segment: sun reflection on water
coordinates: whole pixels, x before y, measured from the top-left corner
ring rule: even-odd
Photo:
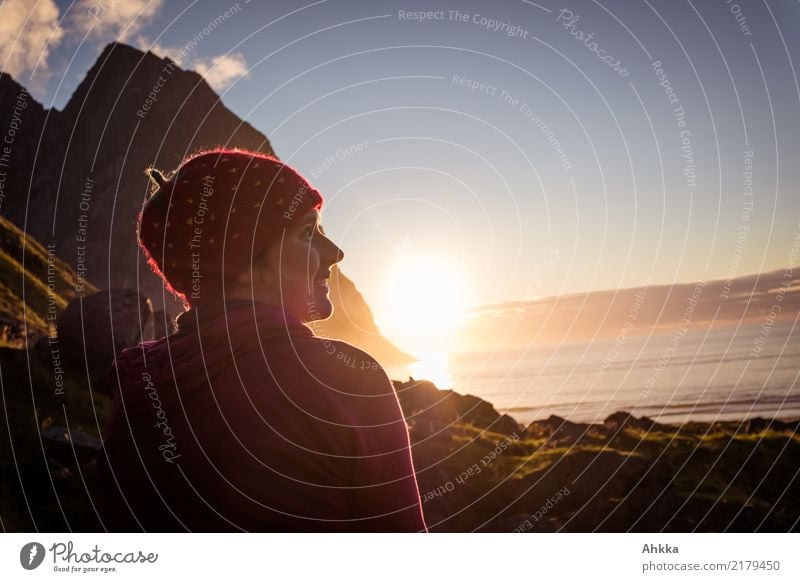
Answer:
[[[440,389],[453,389],[453,381],[450,370],[450,362],[449,355],[444,352],[428,352],[415,356],[420,359],[407,365],[386,367],[386,370],[391,379],[407,381],[409,376],[417,380],[427,380],[432,382]]]

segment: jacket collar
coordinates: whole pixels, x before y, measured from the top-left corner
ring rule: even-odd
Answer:
[[[176,334],[180,335],[210,325],[225,327],[227,321],[230,325],[234,320],[238,324],[255,322],[260,329],[267,328],[283,329],[290,335],[313,336],[314,332],[300,320],[280,307],[249,299],[228,299],[223,302],[206,302],[198,304],[178,316],[177,321],[178,330]]]

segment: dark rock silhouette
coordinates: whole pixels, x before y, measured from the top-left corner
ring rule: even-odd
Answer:
[[[542,448],[553,448],[573,445],[580,442],[586,444],[594,442],[599,442],[605,439],[607,435],[600,427],[584,423],[575,423],[555,415],[551,415],[548,419],[531,423],[525,430],[524,437],[531,439],[545,439]]]
[[[660,424],[645,416],[637,418],[626,412],[620,411],[608,416],[603,422],[603,426],[609,431],[619,431],[626,428],[631,428],[646,431],[667,431],[671,429],[668,426]]]
[[[140,293],[127,289],[110,289],[96,292],[90,295],[72,300],[58,318],[57,325],[59,341],[66,343],[74,343],[89,351],[112,358],[123,349],[135,345],[141,340],[142,330],[152,317],[152,306],[148,298]]]
[[[53,425],[39,431],[42,436],[44,449],[47,456],[66,466],[72,464],[76,458],[81,463],[86,463],[95,459],[102,447],[101,439],[76,430],[71,431],[64,427]]]
[[[432,382],[411,380],[406,383],[395,383],[399,399],[405,415],[409,422],[418,432],[430,434],[445,430],[455,423],[462,423],[504,435],[521,435],[523,431],[520,425],[508,415],[500,415],[490,403],[471,395],[462,395],[450,390],[440,390]]]
[[[800,430],[800,421],[787,422],[776,419],[766,419],[758,417],[743,422],[741,428],[741,432],[747,434],[757,434],[769,430],[777,432],[796,433]]]
[[[99,291],[85,297],[73,299],[58,318],[57,327],[58,344],[65,367],[78,373],[85,369],[83,364],[90,370],[97,389],[113,392],[114,384],[107,376],[116,355],[125,348],[135,346],[142,338],[142,332],[153,318],[151,301],[140,293],[125,288]]]

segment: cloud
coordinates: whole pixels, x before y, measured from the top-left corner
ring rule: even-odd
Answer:
[[[162,58],[168,57],[181,67],[186,68],[186,51],[178,47],[165,46],[158,43],[157,42],[153,43],[143,36],[138,36],[136,43],[137,48],[143,51],[149,51]]]
[[[193,51],[195,44],[191,41],[181,47],[164,46],[157,43],[151,43],[145,36],[138,36],[137,43],[141,50],[148,50],[160,57],[168,57],[185,70],[194,70],[203,76],[213,89],[220,90],[227,88],[234,81],[249,76],[249,67],[243,54],[239,53],[232,53],[205,58],[194,56]]]
[[[116,41],[125,42],[163,57],[169,57],[184,69],[193,69],[205,77],[210,86],[216,90],[223,89],[239,78],[248,76],[248,66],[243,54],[237,53],[213,56],[204,58],[196,55],[197,46],[228,19],[220,16],[184,45],[175,47],[152,43],[142,34],[142,30],[156,19],[164,7],[164,0],[77,0],[62,17],[54,0],[0,0],[0,68],[18,79],[23,75],[36,73],[35,77],[26,78],[23,83],[28,89],[38,93],[43,92],[51,74],[49,63],[53,50],[66,42],[71,46],[86,39],[93,45]]]
[[[204,60],[200,59],[194,65],[194,69],[204,77],[212,88],[216,90],[224,89],[233,81],[249,75],[248,70],[249,68],[244,57],[240,52],[212,57],[211,59]]]
[[[7,0],[0,2],[0,68],[18,79],[25,75],[31,75],[22,82],[33,93],[43,93],[51,74],[49,63],[52,51],[64,41],[70,41],[71,46],[85,37],[94,42],[103,43],[118,40],[125,42],[151,21],[161,10],[164,0],[78,0],[61,19],[60,10],[53,0]]]
[[[105,42],[117,40],[121,42],[127,42],[156,17],[163,7],[163,0],[79,0],[70,12],[69,27],[74,34],[82,36],[87,35],[91,38]]]
[[[29,0],[7,0],[0,5],[0,60],[0,68],[18,79],[23,74],[36,72],[41,74],[36,79],[35,87],[43,80],[48,69],[48,60],[51,50],[59,44],[65,33],[64,29],[59,24],[59,10],[53,0],[40,0],[32,6]],[[26,80],[25,85],[31,84],[30,80]]]

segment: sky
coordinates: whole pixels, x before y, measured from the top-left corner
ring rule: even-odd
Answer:
[[[62,108],[105,44],[115,39],[175,60],[183,67],[203,73],[231,110],[268,136],[278,156],[300,170],[324,195],[323,225],[346,254],[341,270],[356,283],[381,322],[399,300],[421,294],[464,306],[592,290],[725,278],[792,266],[792,241],[800,232],[799,155],[800,149],[800,90],[795,66],[800,64],[800,2],[575,1],[411,2],[215,2],[6,0],[0,8],[0,60],[47,107]],[[417,288],[396,288],[397,277],[421,281]]]

